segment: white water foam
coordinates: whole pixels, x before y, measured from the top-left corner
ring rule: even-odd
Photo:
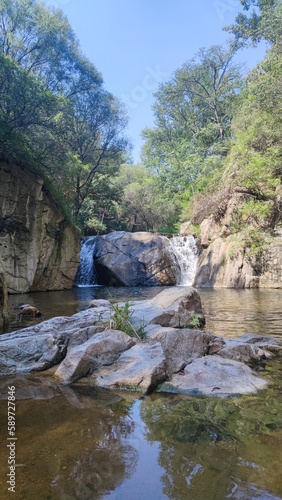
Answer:
[[[92,237],[83,238],[82,243],[80,257],[80,263],[78,273],[76,279],[76,286],[85,286],[94,285],[97,283],[96,279],[96,275],[93,256],[94,256],[94,253],[96,241],[96,236]]]
[[[197,264],[198,258],[198,252],[195,240],[192,236],[179,236],[177,235],[170,239],[171,245],[171,249],[175,259],[175,261],[179,270],[179,275],[177,281],[177,286],[192,286],[196,273]]]

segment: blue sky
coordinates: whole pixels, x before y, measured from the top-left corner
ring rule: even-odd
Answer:
[[[67,17],[79,40],[83,52],[103,75],[106,89],[125,102],[129,119],[127,134],[133,144],[133,160],[138,163],[142,144],[140,135],[143,128],[155,125],[151,108],[154,100],[153,95],[160,83],[168,80],[174,71],[186,61],[192,58],[200,48],[224,43],[229,35],[222,31],[222,27],[232,23],[240,9],[240,0],[46,0],[47,5],[53,5],[61,8]],[[262,47],[238,53],[238,60],[246,63],[246,70],[251,68],[263,57],[264,49]]]

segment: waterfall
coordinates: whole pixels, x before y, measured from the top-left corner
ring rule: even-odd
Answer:
[[[96,274],[95,270],[94,259],[94,253],[96,241],[96,236],[90,237],[83,238],[80,256],[80,263],[76,277],[75,282],[77,286],[89,285],[93,285],[97,284]]]
[[[194,237],[190,235],[191,236],[175,236],[170,240],[171,244],[171,249],[176,263],[179,270],[179,275],[177,281],[177,285],[186,286],[191,286],[193,283],[196,274],[196,270],[198,257],[198,252]]]

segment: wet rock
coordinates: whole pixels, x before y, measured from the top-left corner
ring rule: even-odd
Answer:
[[[216,337],[211,334],[197,330],[165,328],[153,325],[152,326],[147,335],[151,340],[158,341],[162,344],[166,359],[167,373],[169,376],[180,371],[182,369],[190,362],[209,353],[210,346]]]
[[[4,326],[4,330],[8,325],[8,295],[6,279],[6,275],[3,263],[0,257],[0,328]]]
[[[123,332],[115,330],[108,330],[95,335],[86,342],[69,350],[66,357],[57,370],[54,375],[57,380],[66,384],[73,382],[85,376],[90,374],[97,368],[104,365],[110,365],[118,358],[121,353],[134,345],[135,341]]]
[[[166,362],[161,343],[157,342],[152,344],[144,343],[140,343],[123,353],[113,365],[96,370],[90,378],[91,382],[101,387],[108,388],[129,388],[148,392],[152,390],[166,378]]]
[[[119,286],[146,286],[169,285],[175,285],[178,270],[176,265],[171,257],[170,244],[168,239],[155,234],[144,232],[129,233],[122,231],[118,231],[102,236],[97,236],[96,241],[94,259],[96,271],[99,283],[104,285]]]
[[[258,390],[266,388],[268,384],[267,381],[257,376],[256,372],[241,362],[229,359],[224,359],[219,356],[215,355],[200,358],[194,361],[185,368],[183,374],[173,375],[168,382],[165,382],[160,388],[160,392],[168,392],[181,393],[189,395],[196,395],[225,397],[231,395],[256,394]]]

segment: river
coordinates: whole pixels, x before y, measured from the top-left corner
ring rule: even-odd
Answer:
[[[206,330],[212,333],[229,337],[239,336],[245,333],[268,334],[282,334],[282,290],[270,289],[253,289],[249,290],[231,289],[201,289],[199,290],[206,318]],[[25,319],[19,320],[18,315],[19,311],[13,308],[22,303],[28,303],[38,308],[42,313],[45,320],[58,316],[68,316],[86,308],[91,300],[95,298],[105,298],[113,302],[120,301],[129,301],[151,298],[162,291],[165,287],[109,287],[87,286],[74,288],[68,291],[63,291],[14,295],[9,295],[9,307],[11,320],[10,331],[33,324],[39,320]]]
[[[257,396],[225,399],[154,394],[144,397],[139,394],[91,389],[78,383],[71,388],[57,385],[53,379],[41,374],[0,378],[0,499],[13,498],[23,500],[93,500],[97,499],[114,500],[219,500],[223,499],[244,500],[282,500],[282,368],[280,362],[274,360],[267,365],[265,376],[273,378],[272,385]],[[250,332],[269,334],[281,334],[282,317],[281,308],[282,290],[200,290],[207,321],[207,330],[221,335],[232,336]],[[10,307],[20,302],[30,302],[41,310],[45,319],[58,315],[69,315],[85,308],[92,298],[108,298],[113,301],[147,298],[160,292],[162,288],[131,289],[123,288],[82,287],[63,292],[36,293],[9,297]],[[8,493],[7,474],[8,449],[7,444],[7,391],[12,384],[16,389],[16,494]],[[19,327],[15,316],[14,328]]]

